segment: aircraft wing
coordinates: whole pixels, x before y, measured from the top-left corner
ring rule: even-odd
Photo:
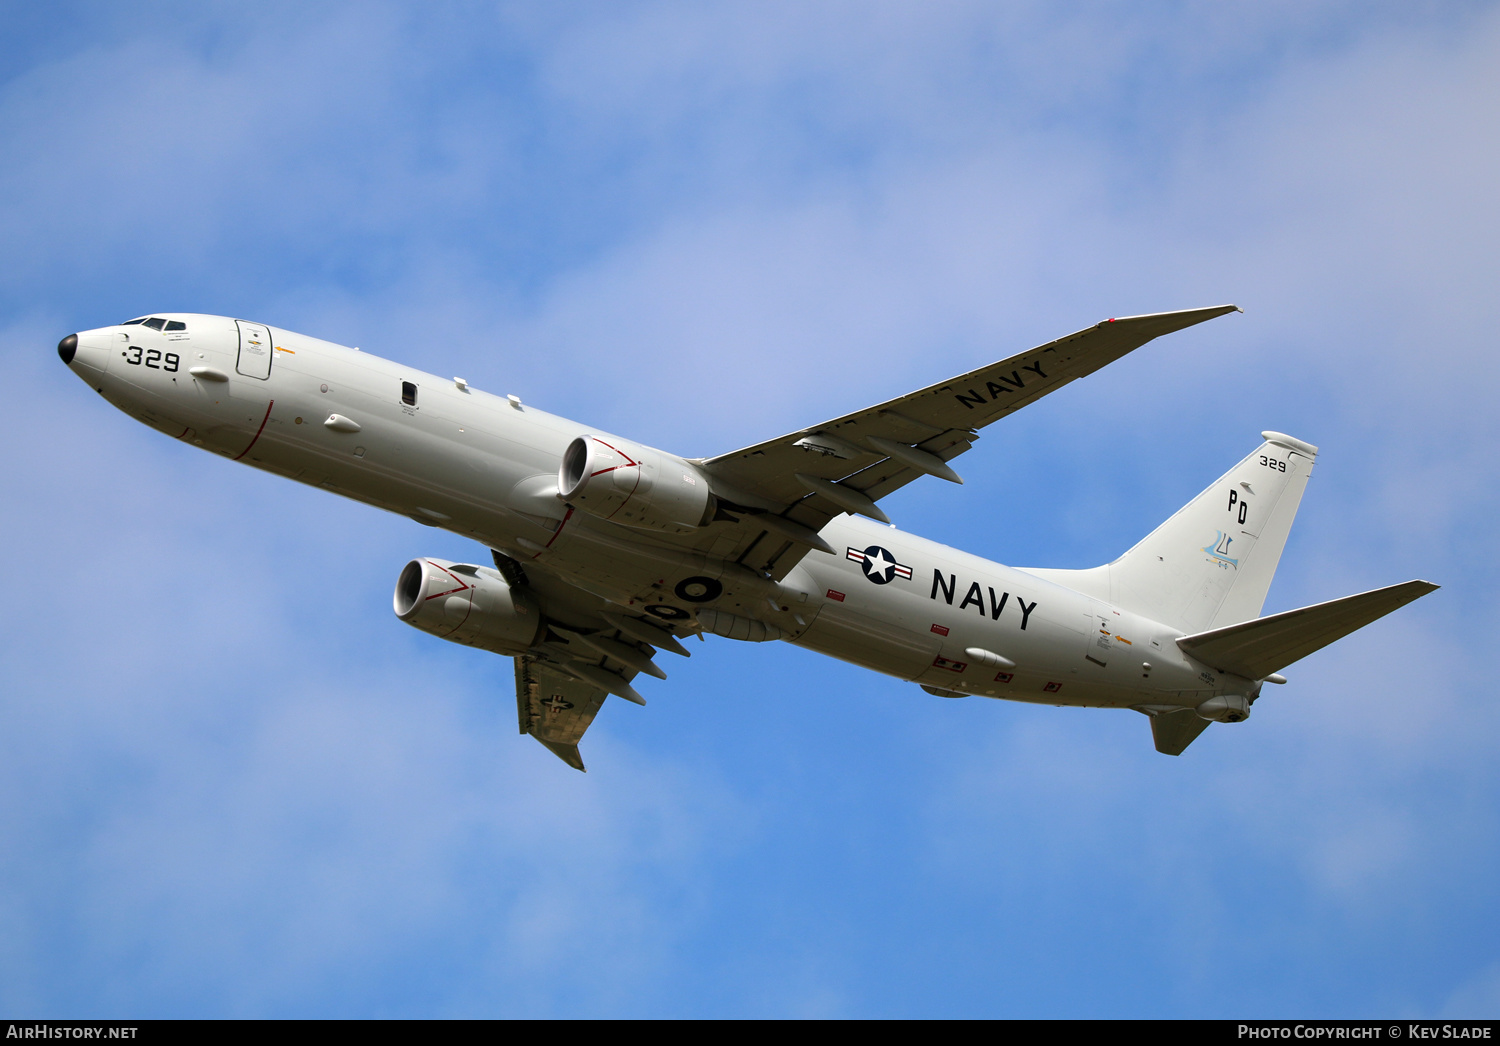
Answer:
[[[582,772],[585,768],[578,747],[578,743],[602,705],[607,694],[602,688],[567,674],[554,664],[530,655],[515,657],[517,701],[520,733],[531,735],[565,762]]]
[[[744,523],[745,539],[728,557],[782,578],[809,548],[818,548],[816,532],[835,516],[849,510],[887,521],[875,502],[926,473],[962,483],[946,463],[969,449],[981,428],[1114,361],[1155,338],[1237,310],[1235,305],[1110,319],[1063,338],[899,398],[750,447],[701,462],[721,496],[721,511]]]
[[[555,620],[548,620],[543,641],[515,659],[517,706],[520,733],[531,735],[575,770],[586,770],[577,746],[608,695],[613,694],[638,705],[645,705],[645,700],[629,683],[641,670],[663,680],[667,676],[651,658],[658,646],[689,657],[689,653],[672,635],[651,622],[605,612],[592,625],[570,628]],[[504,558],[497,553],[497,564]]]

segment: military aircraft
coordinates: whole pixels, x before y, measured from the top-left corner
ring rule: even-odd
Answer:
[[[931,695],[1133,709],[1148,715],[1157,751],[1178,756],[1210,723],[1243,721],[1266,682],[1283,683],[1282,668],[1438,587],[1420,579],[1262,618],[1260,612],[1317,454],[1316,446],[1277,431],[1135,546],[1107,565],[1084,570],[1012,568],[896,530],[877,502],[924,476],[962,484],[950,463],[978,440],[978,430],[1166,334],[1238,310],[1225,306],[1114,319],[899,398],[727,454],[687,459],[545,412],[513,395],[498,396],[336,344],[255,322],[212,315],[159,313],[67,336],[57,346],[63,362],[114,406],[173,439],[472,538],[490,550],[491,563],[414,558],[398,573],[393,606],[400,620],[440,638],[514,658],[519,728],[580,771],[579,741],[609,695],[645,705],[633,682],[639,673],[664,679],[656,651],[690,655],[681,639],[706,633],[746,642],[782,640],[915,683]]]

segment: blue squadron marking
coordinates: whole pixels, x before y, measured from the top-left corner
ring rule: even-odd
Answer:
[[[895,562],[893,555],[887,550],[879,546],[872,545],[862,550],[847,547],[847,558],[859,562],[864,575],[873,583],[880,585],[888,584],[895,576],[909,581],[912,577],[912,567]]]
[[[1201,549],[1220,563],[1235,567],[1237,570],[1238,558],[1232,558],[1227,555],[1229,545],[1234,539],[1221,530],[1218,530],[1214,541]]]

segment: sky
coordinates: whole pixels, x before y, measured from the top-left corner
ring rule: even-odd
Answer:
[[[1500,556],[1497,247],[1500,237],[1500,7],[1491,3],[795,3],[407,4],[1,3],[0,105],[0,351],[15,398],[0,419],[0,527],[12,581],[0,617],[0,1012],[12,1017],[1500,1017],[1500,718],[1490,669]],[[229,314],[363,348],[684,456],[710,456],[839,416],[1116,316],[1232,302],[1246,310],[1168,337],[991,427],[960,465],[967,485],[917,482],[882,502],[899,527],[1016,566],[1088,567],[1116,557],[1276,429],[1322,448],[1266,613],[1421,577],[1442,590],[1289,668],[1245,724],[1213,726],[1179,759],[1159,755],[1139,714],[935,699],[915,686],[788,646],[711,638],[647,689],[648,708],[608,702],[584,741],[586,776],[516,733],[510,662],[417,633],[389,611],[396,575],[417,554],[483,562],[471,542],[171,442],[103,403],[56,360],[59,337],[157,310]]]

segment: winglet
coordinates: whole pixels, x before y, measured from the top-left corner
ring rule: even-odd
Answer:
[[[1189,327],[1232,312],[1244,312],[1241,308],[1232,304],[1169,312],[1112,318],[1101,322],[1095,327],[1104,327],[1110,324],[1129,323],[1148,332],[1151,339]]]

